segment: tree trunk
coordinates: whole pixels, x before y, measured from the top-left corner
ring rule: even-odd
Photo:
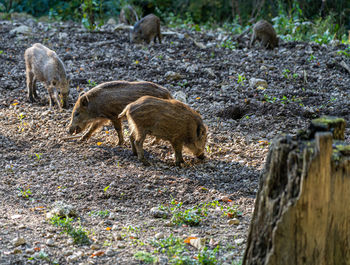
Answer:
[[[344,139],[345,120],[327,117],[318,119],[313,121],[308,131],[293,137],[288,135],[282,136],[276,139],[271,146],[260,182],[259,189],[256,200],[254,213],[250,228],[247,245],[243,261],[243,265],[333,265],[341,265],[350,264],[350,148],[338,139]]]

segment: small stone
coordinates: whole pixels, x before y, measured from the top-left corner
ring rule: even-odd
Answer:
[[[165,218],[165,219],[169,217],[169,213],[168,213],[165,211],[161,210],[157,207],[153,207],[150,211],[151,216],[155,218]]]
[[[238,225],[240,223],[239,219],[235,218],[228,220],[228,224],[231,225]]]
[[[178,73],[171,71],[167,71],[169,72],[166,72],[164,76],[166,80],[167,79],[169,81],[175,81],[185,78],[179,73]]]
[[[228,196],[223,196],[219,199],[224,202],[229,202],[230,200]]]
[[[176,99],[186,104],[187,102],[187,98],[185,93],[181,91],[178,91],[173,94],[174,99]]]
[[[18,248],[17,248],[13,250],[13,254],[21,254],[22,252],[22,250]]]
[[[260,86],[260,87],[267,88],[268,85],[266,80],[256,78],[252,78],[249,80],[249,84],[251,88],[256,88]]]
[[[100,248],[100,246],[96,244],[92,244],[90,247],[90,249],[95,250],[99,250]]]
[[[19,247],[18,246],[26,244],[26,240],[23,238],[19,237],[14,239],[13,240],[13,244],[15,247]]]
[[[116,239],[118,241],[119,241],[123,240],[123,238],[121,234],[117,234]]]
[[[63,255],[65,256],[69,256],[73,254],[73,250],[71,249],[63,251]]]
[[[116,253],[116,251],[114,249],[110,248],[108,248],[105,253],[108,257],[111,257],[115,255]]]
[[[67,262],[69,263],[77,260],[78,258],[78,256],[73,254],[73,255],[68,256],[67,258]]]
[[[261,72],[262,71],[264,71],[268,69],[267,66],[263,65],[260,67]]]
[[[30,255],[35,253],[35,252],[34,248],[29,248],[25,250],[25,253]]]
[[[164,233],[160,232],[156,234],[155,237],[156,239],[160,239],[164,238]]]
[[[60,32],[58,35],[58,37],[60,40],[64,40],[68,38],[68,34],[65,32]]]
[[[239,238],[234,241],[236,243],[234,244],[241,245],[244,241],[244,239],[243,238]]]
[[[116,25],[117,24],[115,19],[113,18],[109,18],[107,22],[107,24],[112,25]]]
[[[48,239],[46,242],[46,245],[50,247],[56,246],[55,245],[55,244],[53,240],[52,239]]]
[[[10,34],[14,35],[12,34],[30,34],[31,32],[31,28],[27,27],[29,26],[22,25],[20,26],[19,26],[11,30],[10,33]]]

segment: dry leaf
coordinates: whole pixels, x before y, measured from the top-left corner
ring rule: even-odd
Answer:
[[[197,100],[201,98],[202,97],[196,97]]]
[[[197,237],[190,237],[192,236],[188,237],[184,240],[184,243],[190,244],[190,240],[193,239],[197,239]]]
[[[97,142],[97,144],[99,147],[102,143],[103,142]]]
[[[101,256],[105,254],[105,252],[103,251],[98,251],[94,253],[89,257]]]
[[[108,231],[111,230],[111,227],[106,227],[107,232]]]

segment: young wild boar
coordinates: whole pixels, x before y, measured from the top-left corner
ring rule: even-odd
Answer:
[[[68,81],[64,65],[56,53],[38,42],[25,51],[26,76],[28,93],[28,99],[32,102],[39,98],[36,91],[36,81],[43,82],[49,94],[49,103],[51,108],[55,102],[61,108],[60,100],[64,108],[67,108],[69,89],[69,81]]]
[[[81,140],[88,140],[91,136],[99,127],[103,126],[107,122],[111,120],[118,134],[118,145],[122,144],[124,140],[123,138],[121,121],[118,116],[126,106],[128,104],[143,96],[147,95],[167,99],[171,99],[172,97],[167,89],[154,83],[142,81],[142,82],[114,81],[103,83],[93,88],[86,93],[82,92],[79,97],[73,109],[69,129],[69,134],[79,133],[86,129],[89,124],[90,126],[86,133],[81,138]]]
[[[138,16],[134,8],[130,5],[127,5],[123,7],[119,15],[119,23],[122,23],[128,25],[133,25],[139,20],[138,17]]]
[[[144,41],[148,44],[153,40],[155,44],[156,40],[156,36],[157,37],[160,44],[161,42],[160,23],[160,19],[156,16],[153,14],[149,14],[137,22],[134,26],[130,33],[130,40],[131,42],[140,43]]]
[[[179,166],[184,161],[182,155],[182,148],[184,147],[190,151],[200,159],[204,159],[204,151],[207,138],[207,130],[203,123],[201,115],[185,104],[175,99],[161,99],[149,96],[144,96],[126,106],[122,113],[117,117],[122,118],[126,115],[131,133],[130,140],[133,152],[144,165],[149,165],[149,162],[144,158],[143,143],[147,135],[152,135],[156,137],[170,142],[175,152],[176,165]]]
[[[253,32],[250,43],[251,48],[254,44],[256,40],[261,41],[263,47],[270,49],[275,49],[273,48],[278,46],[278,44],[279,40],[274,29],[270,23],[264,20],[260,20],[255,24],[253,28]]]

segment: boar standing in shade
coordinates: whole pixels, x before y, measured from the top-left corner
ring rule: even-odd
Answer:
[[[202,120],[201,115],[185,104],[175,99],[161,99],[149,96],[145,96],[140,98],[136,101],[129,104],[118,117],[121,118],[126,117],[131,131],[130,141],[131,143],[133,154],[138,156],[138,159],[145,165],[149,165],[149,162],[144,158],[143,143],[147,135],[155,136],[158,139],[166,140],[170,142],[175,152],[175,162],[178,167],[184,162],[182,155],[183,146],[200,159],[204,159],[204,153],[207,137],[207,129]]]
[[[141,97],[147,95],[167,99],[171,99],[172,97],[170,93],[166,88],[151,82],[144,82],[111,81],[112,82],[103,83],[93,88],[86,93],[82,92],[79,97],[73,109],[69,129],[70,134],[83,132],[88,126],[90,126],[86,133],[81,138],[81,140],[88,140],[95,131],[109,121],[112,122],[118,134],[118,146],[124,142],[123,138],[121,120],[117,117],[127,105]]]
[[[260,20],[254,25],[253,30],[253,34],[251,38],[250,46],[251,48],[254,44],[256,40],[260,41],[263,47],[269,49],[273,49],[278,46],[278,44],[279,40],[273,27],[270,23],[264,20]]]
[[[156,16],[153,14],[149,14],[137,22],[134,26],[130,33],[130,41],[136,43],[140,43],[144,41],[148,44],[153,40],[155,44],[156,40],[157,37],[160,44],[161,42],[160,23],[160,19]]]
[[[56,53],[38,42],[25,51],[26,76],[28,93],[28,99],[32,102],[39,98],[36,91],[36,81],[43,82],[49,94],[49,100],[50,108],[56,103],[60,109],[62,101],[62,107],[67,108],[68,104],[69,88],[69,83],[64,65]]]

